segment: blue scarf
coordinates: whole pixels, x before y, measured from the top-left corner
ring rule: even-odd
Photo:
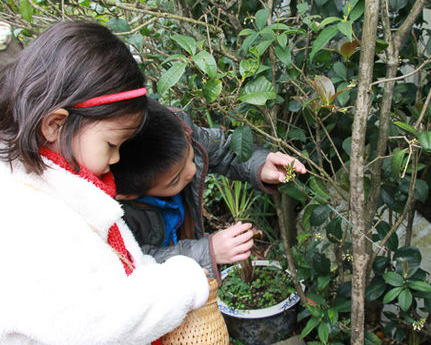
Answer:
[[[137,201],[155,206],[159,208],[164,222],[165,228],[165,238],[163,242],[162,246],[169,246],[171,241],[175,244],[178,242],[176,230],[180,227],[184,220],[184,206],[182,198],[181,193],[173,196],[168,200],[169,201],[160,199],[156,197],[150,196],[141,197],[136,199]]]

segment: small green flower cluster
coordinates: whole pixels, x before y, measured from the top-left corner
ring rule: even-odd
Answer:
[[[286,171],[285,179],[284,179],[283,183],[286,183],[293,180],[296,176],[294,167],[294,161],[290,164],[291,165],[283,166]]]

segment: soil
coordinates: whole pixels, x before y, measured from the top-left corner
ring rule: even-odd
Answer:
[[[290,277],[284,274],[279,274],[283,272],[277,269],[259,266],[254,268],[254,279],[249,283],[243,282],[240,277],[240,270],[231,271],[229,275],[224,279],[222,287],[219,290],[219,296],[229,307],[237,309],[262,309],[279,303],[288,297],[294,290]]]

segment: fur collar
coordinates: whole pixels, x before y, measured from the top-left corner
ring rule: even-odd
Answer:
[[[106,241],[109,228],[122,217],[123,211],[119,203],[109,195],[93,183],[64,169],[47,158],[42,157],[47,166],[44,172],[40,175],[32,173],[27,173],[25,168],[20,162],[13,162],[12,171],[8,163],[0,163],[0,174],[1,178],[9,178],[59,199],[59,202],[63,202],[77,213]]]

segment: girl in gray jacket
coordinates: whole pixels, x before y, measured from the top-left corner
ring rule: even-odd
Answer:
[[[163,106],[155,100],[148,98],[148,118],[145,128],[136,136],[124,144],[121,149],[121,161],[112,167],[117,186],[117,198],[123,201],[124,219],[134,233],[137,240],[144,252],[153,255],[160,263],[174,255],[185,255],[193,258],[203,267],[207,268],[212,276],[220,281],[217,264],[233,263],[249,257],[255,231],[249,231],[252,224],[239,222],[228,228],[206,236],[204,230],[202,212],[202,203],[205,179],[208,173],[218,173],[232,179],[251,182],[252,186],[268,193],[274,193],[276,189],[270,186],[284,181],[285,170],[282,166],[291,164],[293,158],[280,152],[272,153],[261,147],[256,146],[251,158],[245,162],[239,162],[235,153],[230,150],[230,137],[226,137],[221,129],[212,129],[196,126],[187,114]],[[299,161],[295,160],[294,167],[297,172],[305,173],[306,169]]]

